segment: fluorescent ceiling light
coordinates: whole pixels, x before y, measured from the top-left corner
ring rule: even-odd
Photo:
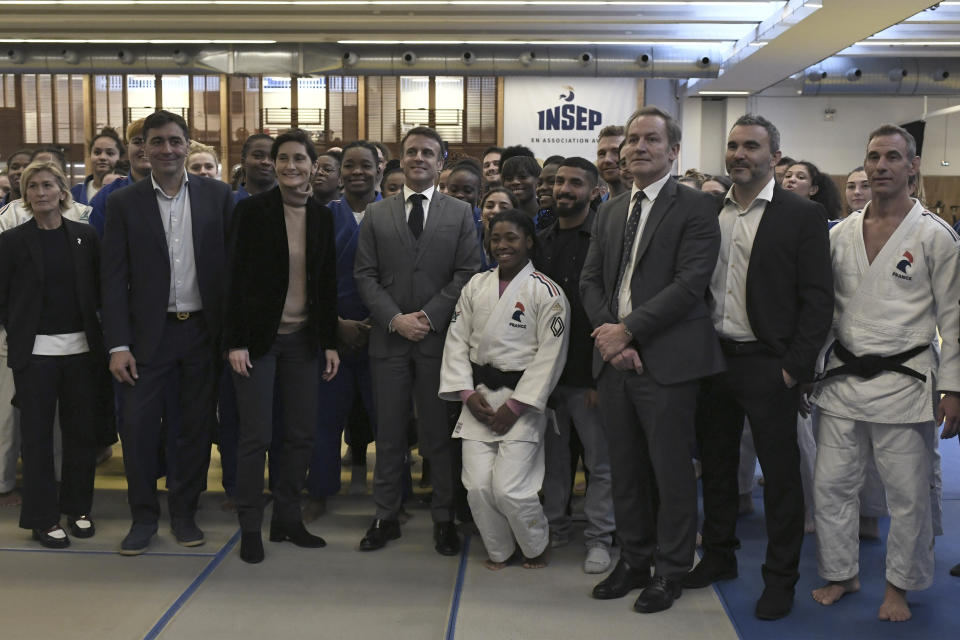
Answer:
[[[916,41],[894,40],[866,40],[855,43],[853,46],[872,46],[876,47],[885,46],[897,46],[901,47],[924,46],[949,46],[951,47],[960,46],[960,41]]]
[[[379,6],[467,5],[528,6],[717,6],[725,7],[732,6],[755,7],[764,3],[745,1],[657,1],[545,0],[350,0],[343,1],[323,0],[0,0],[0,5],[163,5],[171,6],[180,5],[258,5],[266,7],[272,5],[325,6],[360,5]],[[786,1],[768,1],[769,5],[785,5]]]
[[[733,40],[711,41],[638,41],[634,40],[616,41],[574,41],[552,40],[522,41],[504,40],[338,40],[337,44],[384,45],[524,45],[549,46],[595,46],[604,45],[635,46],[714,47],[733,44]]]
[[[729,91],[715,90],[717,91],[703,90],[697,92],[699,95],[710,96],[734,96],[749,95],[752,93],[749,91],[737,91],[733,90]]]
[[[232,40],[186,39],[86,39],[26,38],[22,39],[9,38],[0,39],[0,43],[45,44],[276,44],[277,40],[254,40],[238,39]]]

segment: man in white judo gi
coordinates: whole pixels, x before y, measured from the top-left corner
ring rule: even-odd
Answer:
[[[829,583],[813,591],[813,598],[825,606],[858,589],[858,494],[863,484],[867,458],[873,457],[886,490],[891,519],[886,558],[886,593],[877,615],[881,620],[906,621],[911,615],[905,592],[928,588],[933,581],[934,559],[930,493],[931,459],[928,442],[944,419],[943,439],[956,435],[960,418],[960,276],[960,239],[950,226],[909,195],[909,181],[921,165],[913,136],[901,127],[885,124],[870,135],[864,164],[872,189],[872,199],[862,211],[853,213],[831,230],[831,252],[835,283],[833,333],[823,377],[811,399],[821,410],[814,492],[819,574]],[[938,330],[943,342],[939,361],[932,345]]]

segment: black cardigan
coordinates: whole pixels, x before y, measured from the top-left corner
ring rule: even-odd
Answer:
[[[289,277],[289,252],[282,199],[279,186],[243,200],[236,205],[230,237],[229,273],[230,279],[224,324],[224,350],[247,348],[253,360],[269,352],[277,334],[286,297]],[[312,348],[335,349],[337,342],[337,302],[336,257],[332,212],[309,198],[306,203],[306,245],[307,329]]]

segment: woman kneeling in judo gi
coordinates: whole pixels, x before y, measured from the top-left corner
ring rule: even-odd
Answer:
[[[514,558],[518,545],[526,568],[539,568],[547,565],[548,524],[537,495],[544,478],[543,436],[547,425],[546,403],[565,365],[568,344],[569,304],[559,285],[535,270],[530,259],[536,241],[533,221],[521,212],[510,210],[496,215],[490,222],[490,248],[498,267],[474,276],[463,288],[446,337],[441,370],[440,398],[465,403],[452,436],[462,439],[463,465],[462,479],[476,524],[488,553],[487,568],[502,569]]]

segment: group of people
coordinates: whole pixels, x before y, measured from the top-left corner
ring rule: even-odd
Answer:
[[[650,105],[599,133],[597,159],[553,156],[540,163],[526,147],[490,148],[480,159],[452,158],[437,131],[419,126],[405,133],[397,161],[383,145],[360,140],[319,153],[304,131],[253,135],[244,143],[237,189],[217,180],[215,151],[191,148],[189,127],[178,115],[161,110],[129,126],[124,140],[107,129],[90,143],[92,175],[70,192],[63,156],[55,148],[15,153],[8,160],[11,189],[0,224],[0,322],[6,330],[6,364],[0,389],[18,410],[0,410],[0,490],[9,495],[18,419],[24,475],[20,525],[47,547],[94,535],[93,482],[97,454],[120,431],[132,523],[119,552],[131,556],[147,551],[161,519],[156,480],[166,474],[172,535],[184,547],[204,544],[196,515],[214,440],[220,449],[226,492],[239,514],[242,560],[263,562],[264,468],[269,452],[272,541],[321,548],[325,540],[307,530],[300,496],[305,488],[316,513],[340,487],[340,443],[346,426],[356,475],[371,439],[375,441],[374,519],[359,544],[360,551],[376,551],[402,535],[412,440],[429,466],[434,549],[443,556],[461,552],[458,521],[474,523],[488,553],[487,568],[547,566],[550,550],[572,540],[570,497],[578,458],[587,470],[584,572],[606,573],[616,543],[620,559],[592,592],[596,599],[620,598],[640,588],[634,609],[645,614],[668,609],[683,591],[738,577],[736,524],[745,493],[738,479],[745,423],[762,470],[768,543],[755,615],[764,621],[785,617],[793,606],[805,526],[817,532],[818,569],[826,584],[811,595],[825,606],[860,588],[857,558],[865,489],[884,490],[890,516],[885,593],[877,615],[896,622],[911,617],[905,594],[930,586],[939,514],[937,438],[956,436],[960,422],[960,236],[917,199],[919,159],[913,137],[901,127],[882,125],[866,141],[865,162],[847,177],[845,212],[836,188],[811,162],[783,159],[778,129],[761,115],[742,115],[727,134],[726,176],[672,175],[682,130],[671,114]],[[811,451],[797,417],[810,414],[816,427]],[[699,523],[696,459],[701,471],[704,520]],[[125,155],[130,174],[107,182]],[[56,432],[62,433],[62,462],[54,464]],[[699,528],[704,556],[694,567]]]

